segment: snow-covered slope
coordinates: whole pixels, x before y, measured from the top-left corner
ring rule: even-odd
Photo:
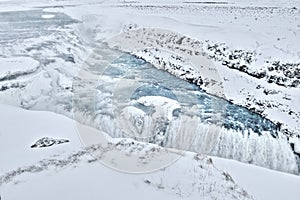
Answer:
[[[0,58],[0,80],[2,81],[4,80],[15,79],[19,76],[28,74],[33,73],[38,69],[38,67],[39,63],[35,60],[27,57],[24,58],[20,57],[21,58],[15,57],[17,58]]]
[[[216,157],[203,158],[202,154],[181,151],[188,150],[236,160],[286,172],[298,174],[300,169],[299,84],[300,62],[299,41],[299,1],[267,0],[190,1],[176,0],[141,0],[133,1],[113,0],[109,1],[91,0],[46,0],[0,0],[0,102],[33,110],[47,110],[73,118],[78,122],[53,113],[28,111],[0,104],[0,199],[97,199],[101,198],[108,199],[238,199],[299,199],[299,177]],[[188,86],[173,77],[167,76],[165,71],[189,82]],[[214,134],[205,134],[206,127],[214,127]],[[121,100],[130,99],[130,103],[118,104],[115,99]],[[196,102],[201,100],[189,109],[186,103]],[[223,105],[224,110],[213,104]],[[119,172],[138,172],[137,174]],[[217,127],[212,122],[216,121]]]
[[[297,77],[289,78],[285,66],[298,68],[299,54],[298,50],[299,34],[298,20],[299,12],[294,1],[284,4],[271,1],[258,1],[245,2],[229,1],[228,4],[196,3],[177,1],[139,1],[135,2],[119,1],[90,1],[84,3],[77,1],[9,1],[1,2],[1,11],[18,10],[20,12],[1,12],[1,51],[4,59],[33,59],[40,64],[38,70],[28,74],[24,72],[24,66],[15,66],[14,70],[22,73],[16,78],[1,81],[1,102],[29,109],[54,111],[72,117],[75,112],[76,119],[86,124],[99,128],[94,111],[94,93],[99,94],[101,101],[97,102],[98,114],[106,114],[107,129],[112,130],[109,135],[118,136],[110,117],[111,108],[109,103],[111,95],[110,91],[95,88],[95,84],[102,77],[106,85],[113,85],[113,81],[102,75],[102,70],[123,53],[108,48],[101,42],[106,41],[116,48],[120,42],[119,48],[139,56],[152,63],[157,67],[164,69],[203,88],[209,93],[215,94],[235,104],[240,105],[271,120],[284,136],[277,137],[261,131],[255,135],[249,130],[250,136],[244,135],[238,130],[230,130],[225,136],[213,155],[236,159],[270,168],[294,173],[298,173],[296,157],[299,153],[299,87],[290,87]],[[196,54],[202,56],[199,63],[187,54],[196,47],[201,49]],[[131,48],[140,41],[144,42],[139,52]],[[158,63],[173,67],[172,70],[159,66]],[[264,68],[268,68],[263,77],[259,78]],[[282,84],[281,78],[288,77],[286,84]],[[261,144],[264,150],[255,153]],[[149,51],[143,51],[146,45]],[[239,141],[239,147],[233,145]],[[178,38],[171,34],[183,36]],[[32,69],[35,65],[25,67]],[[202,77],[203,85],[198,77]],[[17,23],[21,20],[25,23]]]
[[[0,135],[0,160],[1,164],[0,173],[0,194],[3,199],[41,199],[62,199],[66,198],[79,199],[85,198],[94,199],[104,198],[109,199],[123,198],[140,199],[151,199],[155,198],[162,199],[239,199],[253,199],[231,179],[230,175],[217,169],[209,158],[199,159],[195,153],[184,153],[178,161],[169,166],[164,166],[160,169],[150,173],[134,174],[121,172],[123,163],[130,161],[130,166],[135,166],[144,171],[148,161],[158,159],[163,156],[166,158],[171,157],[178,157],[178,152],[143,143],[139,143],[135,141],[126,139],[122,140],[113,140],[105,134],[77,123],[65,117],[53,113],[28,111],[0,104],[2,115],[0,121],[1,130]],[[71,142],[54,146],[35,149],[29,148],[35,141],[46,136],[60,138],[67,138]],[[81,143],[81,139],[77,133],[78,129],[93,138],[97,138],[97,146],[86,146]],[[144,158],[143,163],[136,162],[133,157],[141,152],[140,148],[149,149],[153,152],[158,151],[152,158]],[[113,151],[119,155],[126,152],[126,158],[122,159],[117,156],[112,157]],[[108,140],[110,146],[105,146],[106,142],[103,140]],[[151,156],[151,152],[145,155]],[[101,154],[101,157],[96,156]]]
[[[292,199],[298,199],[300,194],[298,187],[299,176],[292,175],[279,172],[241,163],[236,161],[219,158],[214,157],[213,161],[217,167],[231,174],[234,180],[252,194],[257,199]]]
[[[95,152],[100,150],[83,145],[77,132],[78,128],[88,134],[94,134],[99,139],[103,133],[81,125],[65,117],[53,113],[28,111],[0,104],[1,111],[6,115],[1,115],[0,148],[1,153],[0,160],[1,164],[0,173],[0,194],[3,199],[41,199],[60,199],[67,198],[78,199],[87,198],[92,199],[109,198],[154,199],[183,199],[251,199],[247,192],[255,199],[267,199],[279,200],[284,197],[293,200],[298,199],[299,193],[297,187],[300,181],[299,177],[244,164],[234,161],[212,157],[201,159],[195,154],[187,152],[171,165],[151,173],[141,174],[124,173],[112,168],[121,169],[108,161],[109,151],[105,153],[108,157],[97,158]],[[70,143],[35,149],[29,148],[37,140],[46,136],[69,139]],[[143,144],[130,140],[124,140],[118,145],[119,153],[126,152],[130,149],[134,149],[136,145]],[[169,156],[177,156],[176,151],[170,153],[165,149],[154,147],[156,149],[161,149],[160,153]],[[138,148],[135,152],[126,155],[130,157],[139,152]],[[111,140],[112,144],[116,143],[121,140]],[[246,191],[242,190],[239,186],[243,187]],[[117,159],[115,162],[122,161]],[[109,138],[106,134],[105,138]]]

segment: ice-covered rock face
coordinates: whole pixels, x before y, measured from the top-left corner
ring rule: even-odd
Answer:
[[[122,130],[128,130],[134,138],[147,138],[155,134],[159,134],[164,132],[168,124],[172,121],[173,115],[173,111],[180,108],[179,102],[164,97],[158,96],[145,96],[138,99],[137,103],[145,107],[148,110],[145,112],[142,110],[135,107],[126,107],[120,111],[120,115],[116,116],[117,121],[119,118],[119,126],[122,127]],[[145,135],[144,132],[148,132]]]

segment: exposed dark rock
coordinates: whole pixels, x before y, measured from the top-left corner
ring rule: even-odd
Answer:
[[[40,139],[34,144],[30,146],[32,147],[30,148],[39,148],[48,147],[59,144],[67,143],[70,141],[66,139],[55,139],[47,137],[45,137]]]

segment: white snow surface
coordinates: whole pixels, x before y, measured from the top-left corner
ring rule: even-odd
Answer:
[[[283,199],[287,199],[294,200],[299,199],[300,192],[299,189],[299,176],[292,175],[279,172],[255,166],[249,165],[232,160],[223,159],[214,157],[213,161],[218,168],[223,170],[231,174],[236,183],[243,187],[254,196],[258,199],[262,200],[264,199],[268,200]]]
[[[196,154],[187,152],[176,162],[162,169],[149,173],[134,174],[117,171],[102,164],[101,158],[97,162],[91,153],[85,152],[83,143],[77,132],[79,128],[88,134],[94,134],[98,137],[105,133],[100,132],[79,124],[63,116],[47,112],[28,111],[4,105],[0,105],[1,112],[5,114],[0,117],[1,130],[0,135],[0,160],[1,164],[0,173],[0,194],[3,199],[40,199],[42,195],[45,200],[70,198],[75,200],[85,198],[93,200],[101,198],[110,199],[124,198],[129,199],[200,199],[254,199],[231,180],[230,176],[217,169],[207,157],[201,160]],[[133,157],[139,147],[146,149],[160,149],[161,155],[171,156],[177,156],[176,150],[168,154],[169,150],[124,139],[116,146],[121,152],[125,151],[128,158]],[[44,136],[69,139],[68,143],[45,148],[31,149],[30,145]],[[120,139],[111,140],[108,135],[104,136],[116,145]],[[110,149],[103,158],[108,159]],[[118,163],[114,156],[113,163]],[[130,149],[135,152],[127,151]]]
[[[19,75],[26,73],[31,73],[37,70],[39,66],[39,62],[29,57],[23,57],[5,58],[1,58],[0,56],[0,79],[6,78],[10,78],[10,76]]]
[[[237,185],[241,186],[252,195],[252,199],[270,200],[280,200],[284,197],[290,200],[296,200],[299,196],[298,186],[300,182],[299,177],[233,161],[212,157],[212,165],[207,157],[202,160],[197,160],[194,153],[185,153],[178,161],[162,170],[144,174],[129,174],[116,171],[98,162],[92,162],[94,158],[89,154],[84,155],[75,162],[64,164],[68,156],[73,155],[75,160],[75,154],[83,149],[83,145],[75,127],[80,127],[90,133],[104,134],[79,124],[63,116],[47,112],[28,111],[0,104],[1,111],[6,115],[1,115],[0,148],[1,153],[0,160],[1,164],[0,173],[0,180],[10,172],[11,178],[1,183],[0,192],[3,199],[40,199],[41,195],[45,199],[56,199],[71,198],[75,200],[84,198],[95,199],[103,198],[108,199],[124,198],[139,199],[151,199],[155,198],[162,199],[238,199],[250,199]],[[30,145],[40,138],[45,136],[70,139],[70,143],[63,144],[46,148],[30,149]],[[48,161],[48,167],[36,172],[30,172],[25,166],[39,166],[39,160]],[[13,171],[19,168],[28,170],[15,176]],[[56,167],[50,165],[56,160],[61,160]],[[121,147],[121,151],[126,151],[126,147]],[[227,172],[224,176],[222,170]],[[230,180],[232,176],[235,183]]]
[[[41,17],[45,19],[50,19],[55,17],[55,15],[42,15]]]
[[[182,1],[176,0],[153,1],[147,0],[132,3],[125,1],[98,1],[92,0],[84,1],[28,1],[8,0],[0,2],[0,11],[30,10],[45,7],[44,11],[65,13],[83,22],[77,26],[67,27],[60,33],[51,34],[46,37],[29,39],[11,46],[2,46],[1,54],[8,56],[0,59],[0,77],[9,77],[16,74],[32,73],[38,69],[39,62],[32,58],[20,56],[26,54],[32,57],[39,54],[43,58],[56,58],[55,62],[49,64],[36,74],[34,73],[9,81],[0,82],[0,87],[11,88],[1,94],[1,102],[33,109],[49,110],[68,115],[62,111],[66,107],[59,107],[57,100],[70,102],[72,82],[79,71],[84,58],[92,48],[85,44],[94,44],[98,41],[110,40],[112,36],[116,36],[143,28],[164,29],[185,35],[206,44],[223,43],[231,49],[243,49],[257,52],[256,61],[250,65],[250,70],[254,71],[264,69],[266,61],[299,62],[300,56],[299,1],[269,0],[260,1],[254,0],[248,1],[229,0],[224,4],[211,5],[192,3],[182,5]],[[78,199],[120,198],[175,199],[181,196],[191,199],[215,199],[232,199],[232,196],[223,196],[231,187],[235,188],[228,195],[234,194],[239,199],[243,198],[243,191],[233,183],[223,180],[222,172],[209,165],[204,165],[204,171],[198,171],[192,152],[188,154],[172,166],[156,173],[143,175],[129,175],[114,171],[97,163],[86,164],[94,158],[86,156],[77,164],[58,169],[54,167],[38,173],[25,173],[0,186],[1,199],[41,199],[59,199],[63,198]],[[76,123],[66,118],[49,112],[30,112],[6,106],[0,106],[1,114],[0,147],[0,176],[17,168],[37,164],[40,160],[56,158],[64,160],[67,156],[84,148],[74,129]],[[300,97],[299,88],[287,88],[256,79],[238,71],[224,67],[218,61],[212,62],[218,70],[218,76],[223,82],[222,94],[229,100],[246,107],[261,110],[263,115],[275,122],[283,123],[283,127],[299,135]],[[233,161],[213,157],[213,161],[218,168],[229,172],[237,184],[248,192],[255,199],[299,199],[299,177],[269,170]],[[32,150],[28,147],[44,136],[69,139],[72,143],[43,149]],[[128,34],[135,40],[128,40],[129,46],[119,46],[119,49],[135,54],[154,64],[153,54],[145,54],[133,47],[136,41],[155,42],[153,38],[147,40],[142,37]],[[175,63],[170,53],[179,54],[153,44],[152,50],[157,47],[161,55],[155,54],[163,59]],[[57,52],[75,54],[76,65],[57,57]],[[60,42],[49,45],[52,49],[47,47],[26,52],[27,46],[34,47],[44,44],[45,40]],[[237,150],[250,141],[240,136],[233,136],[241,146],[234,147],[237,155],[244,154]],[[295,152],[300,152],[300,140],[295,135],[290,141],[295,147]],[[188,64],[195,68],[199,68],[191,58],[174,64]],[[269,140],[251,136],[255,144],[267,144]],[[287,148],[288,144],[273,140],[276,146]],[[40,16],[44,19],[54,19],[54,14]],[[271,95],[265,95],[264,90],[276,91]],[[202,186],[203,181],[213,186]],[[256,102],[263,103],[262,107],[256,106]],[[273,148],[271,154],[277,156]],[[291,155],[283,151],[282,155]],[[262,89],[255,89],[259,84]],[[15,88],[16,84],[23,89]],[[211,86],[208,90],[215,91]],[[201,71],[195,71],[198,76]],[[261,162],[266,162],[262,156]],[[32,192],[32,188],[39,188]],[[245,156],[243,161],[248,162]],[[176,75],[181,76],[177,70]],[[235,144],[233,139],[230,144]]]
[[[165,97],[157,96],[145,96],[140,98],[136,101],[146,106],[155,106],[160,114],[158,112],[158,115],[162,115],[162,116],[166,115],[169,120],[172,120],[172,112],[176,109],[180,108],[180,106],[178,102],[174,100]]]

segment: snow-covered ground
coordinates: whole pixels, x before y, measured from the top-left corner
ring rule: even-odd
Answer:
[[[86,134],[75,135],[74,127],[84,132],[100,133],[95,130],[76,123],[62,116],[45,112],[30,112],[2,105],[1,110],[0,150],[7,153],[0,156],[2,184],[0,188],[1,199],[37,198],[41,196],[52,199],[63,193],[75,198],[84,197],[98,198],[97,188],[116,188],[117,193],[106,190],[102,193],[107,198],[124,196],[142,198],[150,198],[174,199],[182,196],[192,199],[201,197],[209,199],[283,199],[298,199],[297,189],[298,177],[257,167],[251,164],[299,175],[300,163],[300,95],[300,36],[300,3],[296,0],[286,2],[282,0],[233,0],[223,1],[143,0],[131,1],[115,0],[107,1],[89,0],[43,1],[0,0],[0,103],[32,110],[49,111],[62,114],[81,123],[105,132],[106,144],[114,150],[102,160],[105,164],[123,171],[146,171],[145,162],[133,170],[127,162],[121,162],[127,155],[142,150],[147,153],[154,146],[161,154],[164,166],[182,156],[180,160],[167,168],[153,173],[134,176],[113,171],[99,164],[91,155],[103,155],[92,147],[85,150],[92,138],[81,138]],[[198,104],[188,109],[184,103],[196,102],[196,97],[202,98],[201,116],[210,121],[224,122],[217,132],[204,140],[207,144],[204,154],[237,160],[245,163],[212,157],[214,164],[210,164],[210,159],[196,161],[194,153],[178,153],[176,149],[169,150],[155,145],[200,152],[202,138],[195,133],[214,126],[197,118],[200,114]],[[165,71],[202,89],[197,90],[169,77],[167,82]],[[128,139],[111,139],[126,137],[126,131],[129,137],[137,139],[142,135],[139,142]],[[150,162],[149,171],[157,168],[157,162]],[[127,99],[131,101],[116,106],[117,101]],[[39,186],[39,190],[33,194],[26,191]],[[153,71],[145,61],[162,71]],[[179,98],[185,88],[188,96]],[[152,129],[142,130],[146,123]],[[183,114],[187,109],[191,116],[187,117]],[[58,188],[63,179],[65,188]],[[164,86],[162,90],[156,90],[157,85]],[[175,118],[182,120],[177,127]],[[158,128],[160,134],[150,133]],[[196,139],[195,143],[191,145],[191,138]],[[118,159],[109,159],[115,154]],[[185,135],[184,131],[194,134]],[[55,194],[54,189],[62,192]],[[143,83],[148,87],[140,87]],[[157,72],[157,77],[151,77]]]
[[[144,149],[153,148],[160,152],[153,159],[159,158],[160,156],[177,157],[177,153],[156,146],[125,140],[113,140],[106,134],[82,125],[63,116],[48,112],[34,111],[28,111],[0,104],[1,112],[6,115],[1,115],[0,149],[1,153],[0,184],[0,194],[3,199],[41,199],[61,199],[65,198],[80,199],[84,198],[95,199],[103,198],[110,199],[123,198],[142,199],[226,199],[230,200],[235,199],[279,199],[286,198],[291,200],[298,199],[299,193],[297,187],[300,181],[299,177],[244,164],[234,161],[212,157],[202,159],[194,153],[186,152],[174,163],[154,172],[138,174],[125,173],[118,171],[122,169],[116,163],[125,161],[108,155],[114,148],[104,152],[101,157],[97,157],[97,151],[103,151],[101,146],[90,148],[82,143],[78,133],[79,129],[98,141],[107,140],[122,153],[141,145]],[[30,148],[37,140],[46,136],[56,138],[64,138],[70,140],[69,143],[34,149]],[[148,164],[136,163],[134,158],[130,164],[142,169]],[[132,158],[141,151],[137,148],[135,152],[127,153],[127,157]],[[106,142],[102,141],[104,149]]]
[[[19,76],[29,74],[34,72],[38,69],[39,63],[35,60],[31,58],[15,57],[17,58],[0,58],[0,80],[2,81],[4,80],[15,79]]]
[[[262,168],[241,163],[232,160],[228,160],[220,158],[213,158],[215,165],[220,169],[224,170],[230,174],[231,174],[236,183],[243,187],[254,196],[258,199],[285,199],[283,198],[292,199],[298,199],[300,194],[298,187],[299,176],[291,175]]]
[[[121,172],[123,163],[130,161],[129,165],[145,171],[149,161],[155,161],[156,159],[178,157],[178,153],[148,144],[144,144],[127,140],[113,140],[105,134],[82,125],[65,117],[53,113],[28,111],[0,104],[1,112],[5,115],[1,115],[0,149],[1,155],[0,160],[1,164],[0,173],[0,193],[3,199],[41,199],[62,199],[66,198],[79,199],[85,198],[94,199],[104,198],[109,199],[123,198],[140,199],[163,199],[199,199],[199,196],[203,199],[252,199],[249,194],[238,186],[230,177],[230,175],[219,170],[215,167],[209,158],[201,159],[197,158],[195,153],[184,153],[179,160],[169,167],[161,165],[162,169],[150,173],[134,174]],[[44,136],[70,139],[69,143],[34,149],[29,147]],[[134,159],[135,155],[148,147],[153,152],[157,151],[153,158],[144,158],[142,163]],[[93,143],[97,142],[97,146],[87,146],[83,144],[78,134],[78,130],[83,131],[93,139],[98,138]],[[112,157],[112,152],[117,150],[120,154],[127,152],[125,158]],[[136,150],[130,153],[129,149]],[[109,141],[111,146],[107,146]],[[138,145],[141,149],[136,149]]]

